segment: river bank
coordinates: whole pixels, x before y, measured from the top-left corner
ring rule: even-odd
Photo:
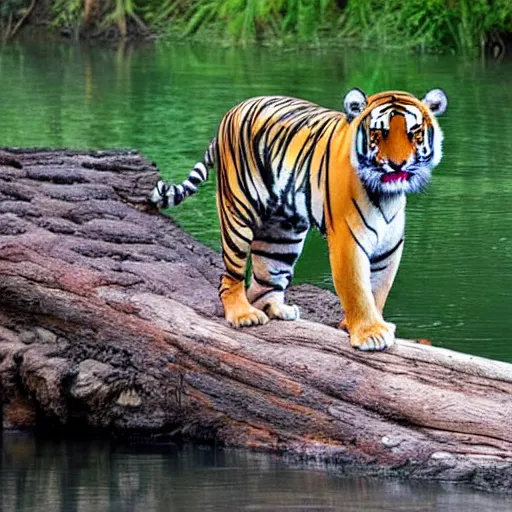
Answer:
[[[512,42],[512,5],[506,0],[463,0],[456,2],[442,0],[402,2],[398,0],[383,2],[379,0],[313,0],[309,2],[286,0],[249,0],[242,2],[231,0],[190,0],[186,1],[124,0],[101,2],[97,0],[5,0],[0,8],[0,39],[4,41],[41,29],[48,34],[66,39],[83,39],[109,41],[163,38],[169,40],[188,39],[216,41],[220,44],[247,44],[335,46],[351,46],[383,50],[399,49],[422,53],[452,53],[476,56],[481,53],[494,58],[500,58],[511,50]]]

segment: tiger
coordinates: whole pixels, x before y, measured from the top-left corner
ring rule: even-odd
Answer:
[[[260,96],[243,101],[225,114],[201,161],[196,164],[185,181],[178,185],[159,180],[151,194],[150,202],[159,208],[176,206],[196,192],[200,184],[206,180],[212,167],[217,169],[217,206],[225,271],[221,277],[219,293],[227,322],[234,328],[268,323],[269,319],[295,320],[300,317],[299,307],[285,303],[285,292],[292,279],[295,264],[303,249],[307,233],[312,225],[326,235],[333,283],[345,316],[340,326],[348,331],[351,346],[364,351],[384,350],[394,344],[396,326],[383,318],[383,310],[398,269],[404,246],[406,194],[422,192],[431,178],[432,170],[441,162],[443,134],[436,118],[446,111],[448,100],[442,89],[432,89],[420,100],[408,92],[396,91],[382,92],[368,96],[358,87],[347,92],[343,100],[343,110],[328,109],[302,99],[283,96]],[[248,287],[246,281],[249,256],[251,272]]]

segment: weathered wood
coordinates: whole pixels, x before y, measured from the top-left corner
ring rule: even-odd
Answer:
[[[145,210],[146,198],[158,177],[158,170],[136,152],[3,151],[0,157],[0,368],[4,427],[34,423],[80,429],[162,432],[193,439],[278,452],[340,464],[341,469],[442,480],[465,481],[486,489],[512,489],[512,365],[403,341],[385,353],[360,353],[351,348],[344,333],[332,327],[339,321],[338,302],[334,294],[308,286],[297,287],[289,293],[302,308],[304,320],[290,323],[273,321],[264,326],[235,331],[223,322],[216,290],[222,266],[219,255],[196,242],[163,215],[150,215]]]

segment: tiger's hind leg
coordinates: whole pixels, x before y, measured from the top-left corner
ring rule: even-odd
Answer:
[[[271,318],[286,320],[295,320],[299,318],[300,314],[298,306],[285,304],[285,292],[292,279],[294,266],[302,251],[309,226],[308,222],[299,217],[284,218],[276,217],[268,222],[255,236],[251,246],[252,276],[250,286],[247,292],[249,302],[257,308],[262,310]]]
[[[226,321],[235,328],[264,324],[268,322],[269,318],[263,311],[251,305],[247,299],[244,280],[239,281],[228,274],[224,274],[221,279],[220,294],[224,309]]]
[[[233,230],[221,229],[222,239],[223,257],[227,273],[222,274],[219,295],[223,305],[226,321],[235,328],[261,324],[265,324],[269,319],[265,313],[250,304],[247,298],[245,287],[245,277],[247,258],[253,236],[251,228],[239,225]]]

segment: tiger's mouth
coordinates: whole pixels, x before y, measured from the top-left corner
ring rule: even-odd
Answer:
[[[386,194],[415,193],[422,192],[426,187],[431,177],[431,170],[429,166],[413,164],[404,169],[396,170],[391,170],[378,166],[373,165],[361,166],[357,167],[357,174],[364,187],[373,194]]]
[[[390,172],[383,174],[380,181],[383,183],[390,183],[403,181],[407,181],[412,177],[412,173],[407,171],[392,171],[394,172]]]

